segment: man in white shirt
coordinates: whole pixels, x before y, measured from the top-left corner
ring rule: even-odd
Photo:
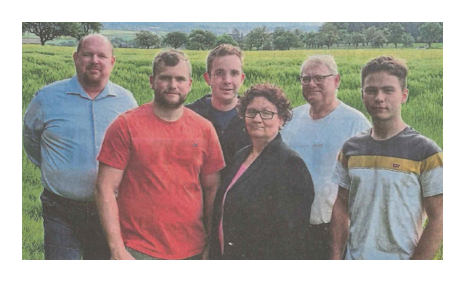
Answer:
[[[335,166],[338,153],[345,141],[352,136],[371,127],[370,123],[361,112],[345,104],[337,98],[337,91],[340,84],[340,78],[334,58],[330,55],[315,55],[310,57],[302,64],[300,80],[302,87],[302,94],[308,103],[294,109],[293,119],[283,128],[282,135],[284,141],[302,156],[312,176],[315,189],[315,198],[311,208],[310,225],[307,247],[308,259],[329,259],[330,238],[329,229],[333,205],[337,196],[338,186],[331,182],[331,176]]]

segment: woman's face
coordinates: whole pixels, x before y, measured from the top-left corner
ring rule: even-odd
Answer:
[[[247,131],[252,140],[265,140],[269,142],[275,138],[284,122],[282,117],[278,115],[278,111],[275,105],[269,101],[265,97],[259,96],[253,99],[249,104],[246,111],[245,116],[245,123]],[[260,114],[255,112],[261,112],[262,116],[266,118],[273,117],[270,119],[263,119]],[[251,116],[255,113],[257,114],[251,119]]]

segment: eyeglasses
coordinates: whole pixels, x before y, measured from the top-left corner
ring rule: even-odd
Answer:
[[[256,115],[259,114],[261,118],[265,120],[269,120],[272,119],[275,114],[277,114],[276,112],[266,111],[258,111],[251,109],[247,109],[245,113],[245,117],[250,118],[255,118]]]
[[[299,77],[301,84],[310,84],[312,79],[313,79],[315,84],[322,84],[324,83],[326,78],[334,75],[335,74],[330,74],[328,75],[316,75],[312,77],[310,76]]]

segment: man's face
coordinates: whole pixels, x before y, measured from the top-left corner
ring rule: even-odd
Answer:
[[[81,45],[79,52],[74,52],[73,57],[79,82],[85,87],[98,87],[105,86],[108,81],[115,62],[115,58],[112,54],[112,49],[110,43],[100,36],[91,36],[86,38]]]
[[[154,90],[155,98],[155,102],[162,107],[175,109],[181,106],[184,102],[191,88],[192,80],[189,74],[189,67],[186,61],[181,60],[176,66],[168,66],[164,65],[159,68],[155,77],[150,75],[150,87]]]
[[[398,78],[386,72],[382,71],[370,74],[365,78],[362,90],[362,97],[366,108],[374,121],[379,120],[383,121],[394,120],[401,117],[401,105],[406,102],[408,95],[408,89],[402,89]]]
[[[211,86],[212,94],[213,98],[223,103],[231,103],[237,96],[237,94],[245,78],[245,74],[243,72],[240,58],[235,55],[226,55],[228,56],[215,57],[213,60],[210,75],[208,73],[204,73],[204,77],[208,85]]]
[[[302,92],[303,96],[307,101],[311,105],[319,105],[330,104],[336,97],[336,90],[338,89],[340,80],[339,73],[325,78],[323,83],[319,84],[315,84],[313,77],[309,84],[302,84]],[[302,71],[301,77],[305,77],[308,76],[312,77],[317,76],[324,76],[332,74],[328,68],[323,64],[311,64]]]

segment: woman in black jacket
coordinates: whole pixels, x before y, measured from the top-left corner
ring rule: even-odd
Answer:
[[[209,259],[305,259],[305,237],[308,226],[311,207],[314,197],[314,190],[311,176],[304,162],[298,154],[282,142],[279,130],[292,116],[290,104],[280,87],[269,84],[258,84],[247,90],[241,102],[239,113],[245,122],[245,127],[252,141],[252,145],[244,148],[235,154],[232,165],[227,168],[228,172],[217,193],[215,201],[209,252]]]

